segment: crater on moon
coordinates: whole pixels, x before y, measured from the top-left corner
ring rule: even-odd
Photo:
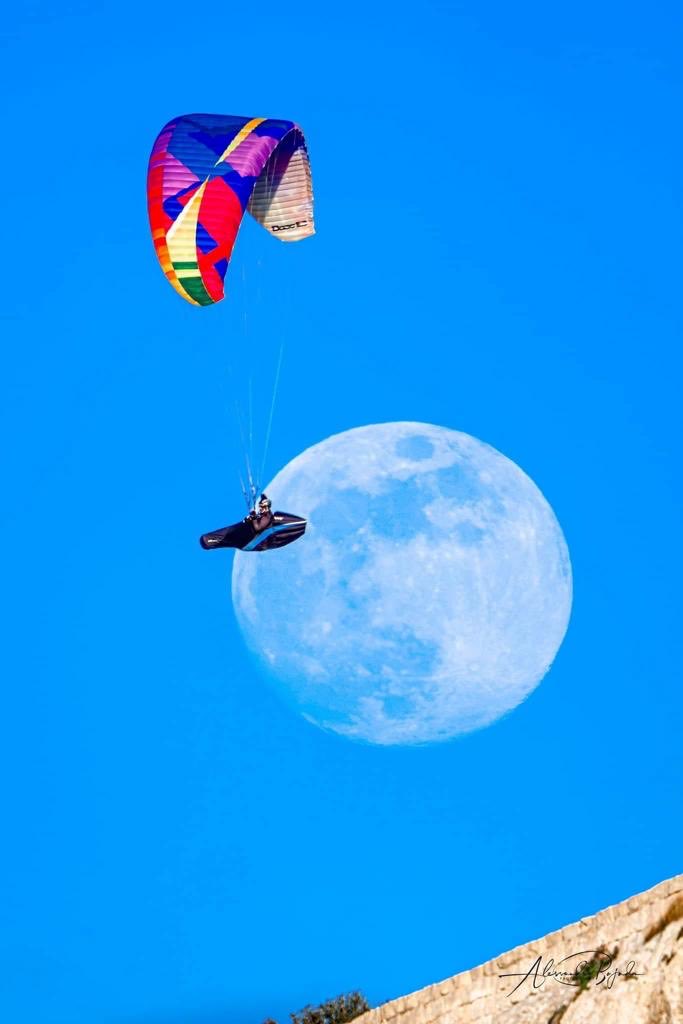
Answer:
[[[348,737],[380,744],[424,743],[446,739],[489,724],[518,705],[547,673],[567,630],[572,598],[571,568],[565,540],[551,508],[529,476],[501,453],[467,434],[428,424],[400,422],[361,427],[333,436],[301,453],[276,476],[267,489],[277,508],[303,515],[310,521],[304,538],[281,550],[259,554],[236,552],[232,581],[233,601],[242,634],[267,678],[310,722]]]

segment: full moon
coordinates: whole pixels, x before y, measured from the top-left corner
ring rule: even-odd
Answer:
[[[236,552],[232,580],[233,603],[244,638],[270,683],[311,723],[349,738],[376,744],[417,744],[445,740],[488,725],[521,703],[545,676],[565,636],[571,610],[572,582],[568,549],[554,513],[534,482],[514,463],[492,447],[464,433],[424,423],[398,422],[359,427],[329,438],[296,456],[266,488],[276,508],[308,518],[305,537],[282,549],[257,554]]]

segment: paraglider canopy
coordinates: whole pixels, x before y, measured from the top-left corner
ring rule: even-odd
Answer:
[[[192,305],[210,305],[224,298],[224,282],[238,230],[246,210],[278,240],[296,241],[314,234],[312,180],[306,144],[302,131],[293,121],[208,114],[194,114],[177,117],[164,127],[157,138],[150,157],[148,175],[148,211],[153,240],[160,265],[174,289]]]

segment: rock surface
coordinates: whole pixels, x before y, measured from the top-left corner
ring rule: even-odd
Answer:
[[[356,1019],[357,1024],[571,1024],[683,1024],[683,874],[627,900],[502,955],[482,965],[407,996],[388,1002]],[[587,964],[577,976],[581,963]]]

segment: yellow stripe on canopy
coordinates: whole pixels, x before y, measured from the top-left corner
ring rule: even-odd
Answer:
[[[208,179],[206,179],[201,185],[178,216],[167,232],[166,239],[171,260],[174,265],[181,263],[197,263],[196,239],[196,229],[200,206]]]
[[[253,118],[245,124],[243,128],[237,133],[216,163],[220,163],[226,159],[247,137],[252,131],[266,120],[265,118]]]

